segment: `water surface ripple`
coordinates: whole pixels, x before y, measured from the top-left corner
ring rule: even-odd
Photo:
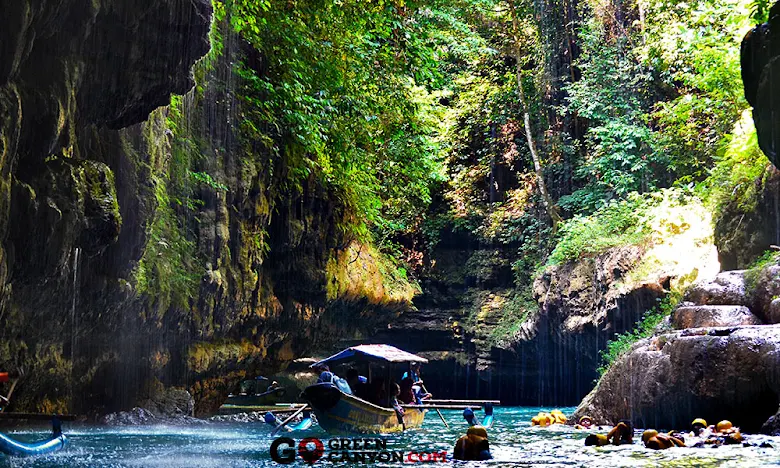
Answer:
[[[64,427],[70,443],[64,450],[53,455],[34,458],[7,458],[0,454],[0,467],[242,467],[281,466],[271,459],[269,449],[272,440],[269,427],[259,423],[214,423],[202,426],[103,427],[73,424]],[[491,447],[495,459],[489,462],[470,463],[469,466],[625,467],[637,467],[780,466],[780,437],[748,435],[746,440],[757,445],[764,441],[770,442],[774,448],[727,446],[716,448],[679,448],[656,452],[644,448],[637,442],[632,446],[597,448],[584,446],[584,439],[589,432],[576,430],[567,426],[545,428],[531,427],[529,420],[539,411],[552,409],[533,407],[496,408],[496,422],[489,431]],[[451,427],[446,429],[435,413],[428,414],[425,428],[388,438],[388,449],[420,452],[447,451],[450,458],[454,441],[466,431],[466,425],[458,411],[443,411]],[[25,440],[41,439],[48,435],[46,431],[29,429],[12,431],[13,436]],[[329,435],[315,426],[311,430],[291,435],[296,440],[306,437],[329,439]],[[431,466],[464,466],[463,462],[448,462],[421,464]],[[316,466],[334,465],[322,458]],[[299,457],[293,466],[308,466]],[[562,408],[569,415],[574,408]],[[350,466],[339,462],[337,466]]]

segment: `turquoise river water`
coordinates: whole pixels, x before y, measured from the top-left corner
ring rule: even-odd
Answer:
[[[273,461],[270,455],[270,427],[260,423],[212,423],[207,425],[187,426],[104,427],[65,423],[64,429],[70,443],[64,450],[49,456],[33,458],[7,458],[0,454],[0,467],[250,467],[283,466]],[[749,435],[745,438],[755,445],[767,440],[774,448],[727,446],[716,448],[678,448],[655,452],[640,446],[638,433],[633,446],[597,448],[584,446],[584,439],[589,432],[577,430],[567,426],[554,426],[550,428],[530,427],[530,418],[543,409],[535,407],[496,408],[496,421],[488,433],[494,460],[487,462],[471,462],[468,466],[592,466],[596,467],[641,466],[696,467],[703,466],[780,466],[780,437]],[[454,441],[467,430],[459,411],[442,411],[450,424],[447,430],[434,412],[428,415],[424,428],[387,438],[387,450],[419,453],[448,451],[448,460],[444,463],[417,463],[422,466],[463,466],[463,462],[452,462],[451,454]],[[41,428],[10,431],[13,437],[27,441],[45,438],[49,433]],[[298,441],[306,437],[320,438],[328,446],[329,435],[315,426],[306,432],[284,434]],[[327,453],[314,465],[365,466],[327,462]],[[385,463],[374,466],[410,466],[415,464],[407,462],[402,464]],[[292,466],[308,466],[298,456]],[[574,408],[562,408],[569,415]]]

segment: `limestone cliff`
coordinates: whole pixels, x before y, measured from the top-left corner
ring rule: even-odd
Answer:
[[[103,412],[126,408],[171,386],[188,388],[195,397],[197,413],[212,411],[229,388],[248,373],[277,369],[309,349],[316,341],[333,339],[360,315],[368,326],[407,309],[414,290],[377,251],[345,235],[340,223],[351,215],[328,190],[311,179],[292,189],[278,176],[290,169],[282,159],[248,146],[238,133],[240,81],[231,64],[240,59],[262,70],[262,58],[238,38],[226,33],[219,51],[197,66],[199,87],[194,92],[193,64],[210,50],[211,2],[206,0],[127,0],[41,2],[8,0],[0,4],[4,16],[0,33],[0,280],[0,368],[22,373],[12,406],[17,410]],[[166,110],[169,97],[189,93]]]
[[[780,287],[780,269],[776,258],[767,264],[748,271],[732,271],[720,273],[714,280],[697,282],[686,294],[683,303],[673,312],[670,322],[659,328],[654,336],[638,342],[609,369],[597,386],[581,403],[574,418],[587,414],[600,421],[613,423],[621,419],[631,419],[640,427],[685,428],[696,416],[711,420],[729,419],[746,431],[776,431],[772,417],[777,413],[780,402],[780,388],[778,384],[778,347],[780,340],[778,326],[780,303],[776,297]]]
[[[462,238],[444,236],[432,256],[432,266],[422,280],[423,292],[415,301],[417,310],[405,314],[370,340],[394,344],[426,356],[433,362],[425,368],[429,390],[439,397],[473,397],[499,399],[506,404],[575,404],[589,392],[598,376],[600,353],[616,335],[633,330],[645,313],[655,308],[671,289],[678,289],[696,279],[715,276],[718,269],[710,216],[700,202],[692,200],[687,204],[661,203],[652,216],[653,233],[645,243],[613,248],[597,255],[551,266],[539,274],[531,291],[515,287],[511,266],[517,259],[517,253],[509,246],[503,248],[486,246],[470,249],[462,247],[476,244]]]

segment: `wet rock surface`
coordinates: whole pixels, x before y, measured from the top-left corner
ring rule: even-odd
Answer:
[[[250,55],[249,65],[261,66],[257,52],[237,38],[225,33],[219,61],[200,73],[199,94],[186,97],[188,120],[175,136],[166,109],[172,94],[184,94],[193,87],[193,64],[209,51],[212,8],[209,0],[131,0],[34,2],[0,0],[0,218],[0,343],[0,369],[25,370],[14,395],[13,410],[102,414],[140,406],[148,409],[119,418],[128,422],[192,414],[193,408],[174,397],[155,399],[160,388],[185,387],[194,400],[194,414],[212,413],[240,380],[250,374],[277,370],[316,345],[355,330],[343,324],[357,321],[371,328],[410,308],[409,282],[393,291],[384,285],[378,255],[350,242],[338,225],[350,214],[333,193],[313,180],[301,180],[301,190],[292,193],[275,177],[272,154],[246,154],[234,132],[238,112],[233,65]],[[167,192],[172,173],[188,177],[191,172],[204,172],[229,187],[229,191],[194,185],[185,195]],[[173,167],[181,140],[197,150],[197,165]]]
[[[643,281],[620,290],[615,287],[642,258],[645,249],[637,246],[615,249],[598,256],[564,264],[550,269],[537,281],[527,302],[517,304],[512,276],[501,274],[501,267],[512,254],[491,249],[475,252],[462,250],[462,244],[440,245],[434,255],[436,266],[423,281],[423,294],[414,300],[417,310],[404,314],[386,328],[367,338],[376,342],[385,342],[422,355],[432,361],[422,369],[428,390],[438,398],[473,398],[499,399],[505,404],[536,405],[540,404],[575,405],[592,387],[592,383],[598,376],[599,352],[614,335],[632,329],[645,311],[653,307],[667,292],[662,284],[670,279],[659,274],[654,281]],[[527,309],[527,314],[518,314],[512,325],[502,321],[501,316],[510,316],[516,306]],[[497,271],[491,271],[478,261],[489,257]]]
[[[639,341],[629,352],[618,360],[602,378],[595,389],[583,400],[574,415],[575,419],[587,414],[599,422],[614,423],[621,419],[631,419],[639,427],[652,427],[672,429],[686,429],[693,419],[699,417],[714,421],[728,419],[748,432],[757,432],[778,409],[780,401],[780,325],[764,325],[727,328],[704,328],[664,334]]]
[[[158,425],[201,425],[208,424],[207,421],[193,417],[184,415],[158,416],[152,411],[139,407],[135,407],[130,410],[110,413],[100,418],[100,424],[111,426],[135,426]]]
[[[680,329],[706,327],[714,327],[748,325],[761,325],[762,321],[757,317],[746,306],[722,305],[711,305],[701,306],[691,305],[676,308],[671,317],[671,324],[673,328]]]
[[[761,433],[776,436],[780,436],[780,409],[778,413],[772,416],[762,425],[761,429]]]
[[[745,283],[745,270],[736,270],[734,271],[727,271],[719,273],[714,279],[697,283],[691,286],[684,296],[684,300],[701,305],[733,305],[750,306],[751,302],[747,295]]]

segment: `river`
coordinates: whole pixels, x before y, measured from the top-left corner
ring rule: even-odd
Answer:
[[[67,423],[64,428],[70,442],[63,451],[49,456],[34,458],[0,458],[0,467],[19,467],[240,467],[281,466],[272,460],[270,454],[270,427],[259,423],[212,423],[207,425],[182,427],[164,426],[129,427],[104,427]],[[727,446],[717,448],[679,448],[656,452],[641,447],[638,432],[633,446],[597,448],[584,446],[584,439],[589,432],[577,430],[567,426],[555,426],[548,428],[531,427],[529,420],[541,409],[533,407],[496,408],[496,420],[489,432],[493,461],[479,464],[495,466],[594,466],[607,467],[630,466],[671,466],[678,467],[711,466],[780,466],[780,437],[750,435],[745,438],[752,443],[770,442],[774,448]],[[448,451],[447,463],[425,463],[432,466],[452,466],[451,455],[453,443],[467,428],[458,411],[443,411],[451,427],[447,430],[434,412],[429,414],[423,429],[387,438],[387,450],[420,453]],[[48,431],[28,429],[11,432],[15,438],[30,440],[46,438]],[[297,441],[305,437],[321,438],[328,446],[328,435],[316,427],[302,433],[286,433]],[[327,453],[315,465],[329,465]],[[308,466],[298,457],[293,466]],[[569,415],[574,408],[561,408]]]

